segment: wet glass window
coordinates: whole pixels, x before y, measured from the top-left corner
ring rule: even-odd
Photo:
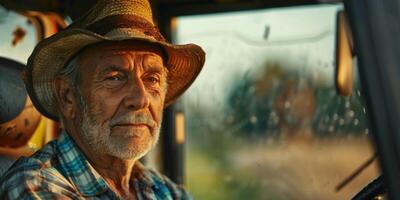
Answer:
[[[198,78],[180,102],[186,117],[187,148],[186,157],[186,185],[195,199],[349,199],[377,176],[379,171],[376,161],[337,192],[337,187],[357,169],[372,157],[375,151],[369,138],[370,131],[366,109],[357,73],[356,59],[354,62],[354,89],[352,95],[347,97],[340,96],[335,89],[334,80],[334,67],[336,20],[336,12],[342,9],[341,5],[319,5],[296,7],[254,10],[248,11],[178,17],[173,20],[176,25],[173,39],[177,44],[196,43],[203,47],[207,54],[206,63]]]

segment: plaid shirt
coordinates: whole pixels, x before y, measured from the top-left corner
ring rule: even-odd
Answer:
[[[19,158],[0,180],[0,199],[121,199],[110,188],[105,181],[100,175],[91,165],[69,135],[63,132],[58,139],[49,143],[29,158],[25,157]],[[185,190],[172,182],[164,176],[160,175],[154,171],[144,168],[141,164],[137,162],[133,170],[133,176],[130,183],[135,189],[138,200],[151,199],[161,199],[165,200],[180,199],[190,199]]]

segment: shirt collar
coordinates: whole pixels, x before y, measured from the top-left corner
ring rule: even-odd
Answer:
[[[64,174],[75,186],[82,195],[88,197],[98,195],[110,189],[107,183],[97,171],[91,165],[69,134],[64,131],[62,131],[57,142],[58,142],[59,161],[61,165],[61,169]],[[132,175],[130,183],[132,186],[137,185],[136,189],[139,194],[145,191],[153,193],[149,191],[159,191],[162,184],[165,184],[157,172],[148,170],[139,162],[136,162],[133,170],[132,171]],[[154,192],[151,196],[155,195]]]
[[[136,163],[133,170],[131,181],[131,186],[134,186],[137,193],[139,199],[157,199],[172,200],[170,195],[169,190],[166,186],[166,182],[161,178],[162,176],[155,171],[146,169],[140,162],[136,162]]]
[[[83,153],[80,150],[71,137],[63,130],[59,136],[57,148],[58,146],[59,159],[63,173],[65,173],[65,176],[73,183],[80,193],[84,196],[94,196],[104,192],[109,189],[107,184],[103,178],[98,173],[90,164]]]

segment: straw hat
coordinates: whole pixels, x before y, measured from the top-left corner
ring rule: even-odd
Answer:
[[[201,47],[194,44],[180,45],[173,45],[165,41],[165,40],[153,23],[151,7],[148,0],[99,0],[94,7],[83,16],[65,29],[46,39],[41,41],[36,47],[28,60],[28,64],[24,79],[27,89],[32,101],[39,111],[46,116],[58,121],[58,113],[53,92],[53,80],[58,71],[64,67],[71,57],[84,47],[96,43],[104,41],[137,40],[143,41],[158,45],[163,48],[167,56],[167,67],[169,71],[168,78],[168,90],[165,100],[165,107],[170,104],[188,88],[200,72],[205,61],[205,54]]]

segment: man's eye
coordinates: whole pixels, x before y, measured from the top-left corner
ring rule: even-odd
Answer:
[[[160,80],[158,77],[154,76],[149,76],[148,78],[147,76],[145,80],[147,80],[145,81],[151,84],[157,84],[161,81]]]
[[[118,72],[113,72],[109,74],[107,75],[109,76],[106,76],[105,80],[112,81],[120,81],[124,79],[124,75],[122,73]]]
[[[117,76],[113,76],[111,77],[107,77],[106,80],[116,81],[120,81],[121,79],[122,78]]]

